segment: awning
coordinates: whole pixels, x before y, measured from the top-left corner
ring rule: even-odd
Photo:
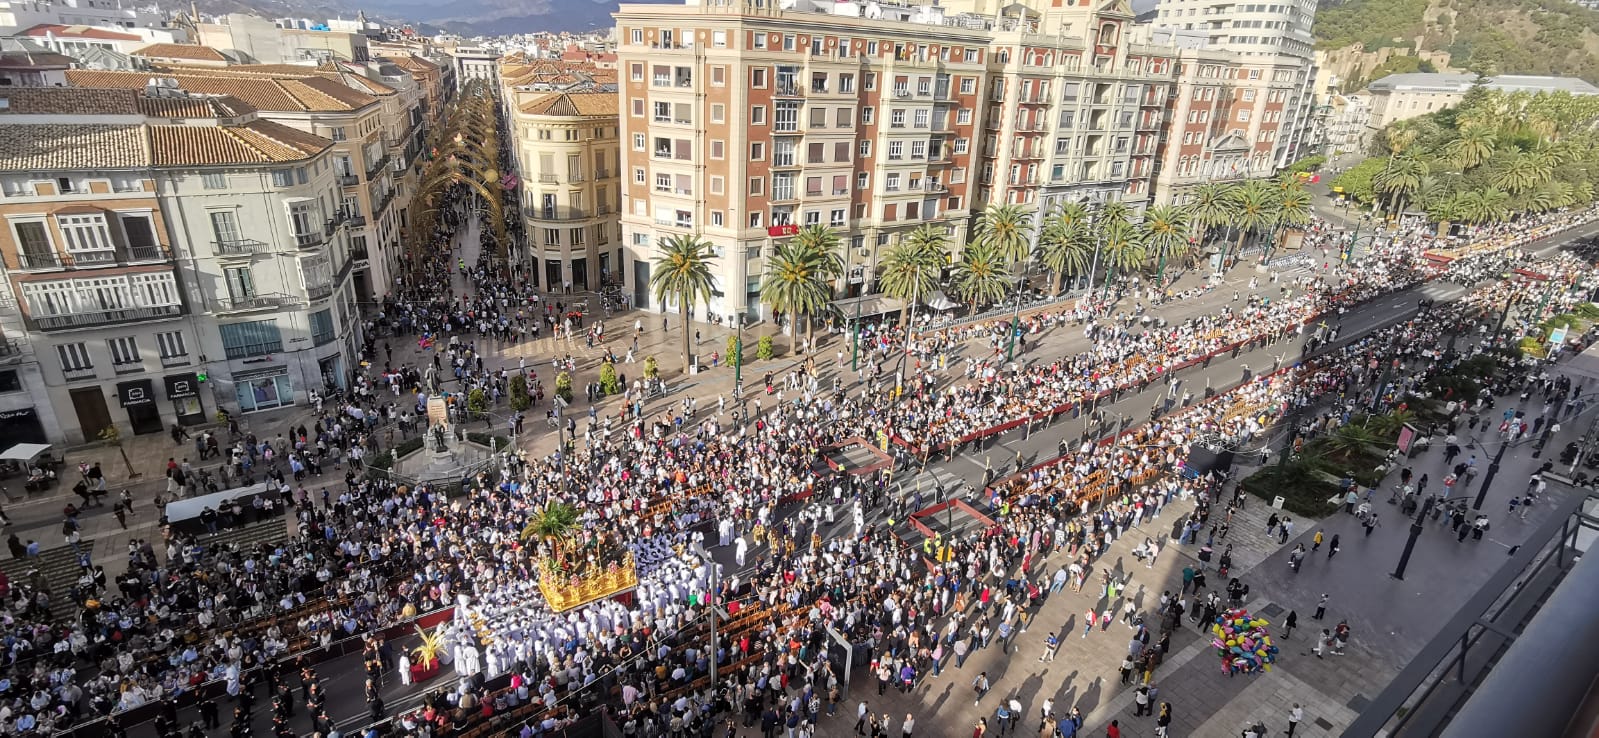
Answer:
[[[941,311],[950,310],[959,307],[959,303],[950,300],[942,290],[935,290],[924,304],[934,310]]]
[[[169,399],[174,399],[198,396],[198,379],[194,372],[165,376],[164,378],[166,393]]]
[[[126,407],[148,404],[154,402],[153,384],[149,378],[118,383],[117,390],[121,406]]]
[[[879,294],[875,294],[852,298],[836,300],[831,304],[844,319],[853,319],[858,316],[863,318],[876,316],[904,310],[905,305],[903,301]]]
[[[27,443],[20,443],[12,446],[0,455],[0,460],[15,461],[31,461],[51,448],[50,444]]]

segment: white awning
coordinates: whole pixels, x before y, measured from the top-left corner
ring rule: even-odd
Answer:
[[[0,453],[0,460],[21,461],[31,461],[52,447],[48,444],[28,443],[19,443],[7,449],[4,453]]]
[[[854,298],[850,298],[833,301],[832,305],[845,320],[852,320],[858,315],[863,318],[876,316],[903,310],[905,306],[903,301],[879,294],[874,294]]]
[[[950,310],[959,307],[959,303],[950,300],[942,290],[935,290],[924,303],[933,310],[941,311]]]

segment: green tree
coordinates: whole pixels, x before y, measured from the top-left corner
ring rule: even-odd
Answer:
[[[508,382],[508,398],[510,407],[514,410],[520,412],[526,411],[531,407],[532,399],[528,389],[527,381],[524,375],[519,373],[511,376]]]
[[[603,361],[600,367],[599,378],[601,392],[607,395],[613,395],[620,394],[623,390],[615,365],[609,361]]]
[[[700,303],[709,301],[714,289],[714,281],[709,264],[714,252],[711,244],[693,235],[674,235],[661,244],[662,255],[656,260],[650,283],[655,299],[664,307],[671,301],[677,302],[682,318],[683,356],[686,368],[690,354],[690,317],[695,306]]]
[[[1302,229],[1311,222],[1313,214],[1310,194],[1301,187],[1295,186],[1280,190],[1278,203],[1275,208],[1273,227],[1277,234],[1273,248],[1281,248],[1286,241],[1289,229]]]
[[[1233,186],[1214,182],[1205,182],[1195,187],[1187,204],[1192,216],[1192,220],[1198,231],[1195,235],[1195,243],[1202,245],[1206,243],[1210,230],[1229,224],[1232,213]]]
[[[773,254],[767,258],[764,275],[760,287],[761,300],[775,311],[793,316],[794,336],[791,340],[791,349],[796,348],[802,320],[808,328],[812,317],[826,309],[831,296],[821,254],[794,240],[777,245]]]
[[[980,215],[975,228],[975,240],[989,247],[1009,265],[1019,264],[1028,257],[1032,228],[1030,214],[1018,204],[992,204]]]
[[[555,378],[554,394],[559,397],[565,402],[570,403],[573,398],[573,380],[570,372],[562,371],[557,374]]]
[[[1270,227],[1275,221],[1276,215],[1275,210],[1279,202],[1279,190],[1271,182],[1256,180],[1249,180],[1232,190],[1231,204],[1229,221],[1237,230],[1237,242],[1234,250],[1236,255],[1242,253],[1246,236],[1251,233]]]
[[[1064,275],[1078,276],[1087,272],[1092,263],[1094,248],[1090,213],[1082,204],[1074,202],[1065,202],[1046,218],[1039,237],[1038,252],[1039,261],[1053,272],[1051,293],[1056,296],[1060,293]]]
[[[1125,220],[1115,219],[1107,222],[1100,229],[1103,259],[1106,266],[1106,274],[1105,285],[1107,290],[1113,276],[1119,273],[1136,269],[1146,261],[1145,245],[1142,241],[1140,229]]]
[[[977,241],[966,246],[962,251],[960,259],[955,263],[952,278],[954,290],[969,304],[971,312],[975,315],[978,303],[993,304],[1002,301],[1009,290],[1011,277],[1008,272],[1008,264],[995,247],[988,243]]]
[[[1444,152],[1447,157],[1463,169],[1471,169],[1478,166],[1488,159],[1494,153],[1495,137],[1494,131],[1486,127],[1473,127],[1460,132],[1459,137],[1445,145]]]
[[[906,303],[907,307],[901,314],[902,325],[906,322],[917,301],[931,294],[937,287],[939,274],[947,259],[948,239],[944,229],[932,224],[924,224],[904,236],[901,241],[890,249],[881,262],[882,273],[878,281],[886,295]]]
[[[756,353],[757,359],[762,361],[769,360],[775,355],[775,343],[770,335],[763,335],[758,338]]]
[[[1158,206],[1146,210],[1140,228],[1139,239],[1151,257],[1158,259],[1158,281],[1164,284],[1164,274],[1168,258],[1179,258],[1187,252],[1192,228],[1190,213],[1186,208],[1175,206]]]
[[[1428,172],[1427,165],[1416,158],[1404,156],[1397,156],[1389,159],[1386,165],[1373,178],[1372,183],[1377,192],[1386,195],[1388,199],[1387,210],[1392,215],[1397,216],[1403,213],[1405,203],[1417,192]]]

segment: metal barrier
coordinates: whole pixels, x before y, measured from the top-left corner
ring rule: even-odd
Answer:
[[[1583,511],[1588,502],[1599,502],[1599,493],[1583,490],[1558,503],[1555,515],[1535,532],[1431,640],[1344,731],[1345,738],[1428,736],[1526,735],[1557,736],[1576,707],[1550,704],[1557,685],[1567,685],[1557,693],[1566,699],[1573,688],[1579,701],[1593,679],[1599,659],[1599,621],[1592,617],[1595,594],[1599,592],[1599,563],[1575,568],[1581,556],[1578,533],[1599,531],[1599,520]],[[1563,612],[1575,596],[1589,619],[1584,628],[1551,629],[1543,613]],[[1515,652],[1553,646],[1560,655],[1526,667],[1524,658],[1510,659]],[[1545,597],[1570,576],[1573,580],[1545,604]],[[1491,673],[1495,691],[1484,690]],[[1547,723],[1558,727],[1548,729],[1533,727]],[[1503,715],[1489,719],[1495,709]]]

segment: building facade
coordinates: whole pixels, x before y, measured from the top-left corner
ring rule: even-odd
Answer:
[[[251,411],[294,403],[308,389],[341,384],[359,345],[349,276],[352,264],[345,221],[336,213],[338,187],[331,158],[332,141],[263,119],[255,108],[237,97],[192,95],[158,88],[149,90],[53,88],[5,91],[7,113],[0,120],[4,230],[0,235],[0,258],[12,298],[5,324],[7,351],[0,363],[0,388],[19,384],[17,392],[0,392],[0,412],[37,419],[23,429],[50,442],[77,443],[95,439],[108,426],[133,434],[158,433],[175,424],[203,422],[218,409]]]
[[[1460,73],[1405,73],[1385,76],[1367,84],[1366,93],[1370,99],[1369,132],[1379,131],[1395,122],[1424,115],[1457,105],[1478,81],[1477,75]],[[1599,87],[1577,78],[1544,76],[1501,75],[1481,80],[1485,88],[1507,92],[1545,93],[1564,92],[1574,95],[1599,95]]]

